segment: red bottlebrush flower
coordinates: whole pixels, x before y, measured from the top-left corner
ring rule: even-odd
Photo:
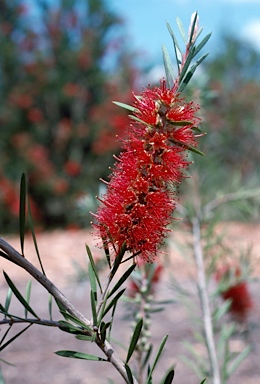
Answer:
[[[139,252],[143,260],[153,261],[156,254],[168,231],[167,226],[171,221],[171,217],[175,207],[175,195],[169,187],[169,183],[180,183],[185,177],[184,171],[188,166],[186,151],[190,145],[196,146],[195,137],[192,130],[192,126],[197,126],[199,119],[195,116],[199,107],[191,103],[186,103],[176,92],[176,86],[170,89],[166,88],[166,82],[162,81],[161,86],[144,90],[140,96],[135,98],[134,107],[136,108],[134,114],[139,119],[129,127],[129,136],[123,142],[124,151],[118,158],[109,183],[106,195],[101,200],[101,204],[95,216],[96,220],[94,227],[98,229],[101,236],[108,246],[112,246],[117,252],[125,242],[128,251],[134,254]]]
[[[229,311],[238,322],[242,323],[246,322],[249,313],[253,306],[253,302],[248,288],[247,282],[242,278],[241,274],[241,270],[238,266],[234,267],[227,266],[222,268],[217,271],[216,278],[217,281],[226,281],[227,287],[221,293],[221,297],[225,300],[231,299],[231,305]]]

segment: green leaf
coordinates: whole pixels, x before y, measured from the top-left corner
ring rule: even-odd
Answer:
[[[167,83],[167,85],[170,89],[173,86],[174,82],[174,77],[173,66],[167,49],[163,44],[162,49],[163,55],[163,59],[165,71]]]
[[[60,350],[55,352],[55,354],[56,354],[63,357],[73,358],[80,359],[96,361],[105,361],[107,362],[108,360],[97,356],[84,353],[75,351],[65,350]]]
[[[146,364],[147,364],[151,354],[153,346],[152,348],[152,344],[150,344],[148,351],[147,351],[142,363],[142,368],[144,368]]]
[[[97,326],[97,319],[96,302],[95,295],[93,291],[91,290],[90,294],[91,296],[91,307],[92,311],[93,323],[94,326]]]
[[[198,16],[198,14],[196,11],[195,14],[192,24],[190,34],[189,40],[189,44],[192,44],[193,39],[194,40],[193,38],[195,29]]]
[[[49,295],[48,306],[50,320],[52,320],[52,308],[53,298],[51,294]]]
[[[87,244],[85,245],[86,247],[87,253],[93,270],[97,281],[100,289],[101,294],[102,293],[102,289],[98,274],[94,261],[91,251]]]
[[[92,267],[91,263],[89,263],[88,266],[89,282],[90,280],[91,292],[92,290],[94,297],[96,303],[97,301],[97,295],[96,280],[94,271]]]
[[[124,255],[126,251],[126,243],[125,241],[122,245],[115,258],[114,264],[112,270],[110,274],[110,281],[111,281],[117,270],[119,266],[120,265]]]
[[[59,320],[61,321],[58,321],[59,325],[59,327],[62,331],[73,334],[84,334],[84,330],[77,327],[70,323],[63,320]]]
[[[167,28],[172,38],[174,47],[176,62],[178,69],[178,73],[179,71],[182,60],[182,56],[180,47],[176,38],[168,22],[167,24],[166,22]]]
[[[76,324],[80,326],[84,329],[85,329],[91,333],[93,332],[92,328],[74,316],[69,313],[65,311],[62,310],[60,311],[62,315],[63,315],[66,320],[70,320]]]
[[[119,292],[111,301],[108,305],[103,312],[103,314],[102,318],[106,315],[113,306],[115,306],[120,297],[122,296],[125,291],[126,288],[125,288],[120,291]]]
[[[34,227],[31,210],[29,197],[28,199],[28,213],[29,225],[31,232],[34,244],[34,245],[38,259],[43,275],[45,275],[46,276],[41,259],[39,251],[38,246],[34,229]]]
[[[132,264],[128,269],[121,277],[115,285],[109,294],[108,293],[108,298],[112,296],[121,286],[125,281],[131,274],[134,269],[135,269],[136,265],[137,264]]]
[[[173,380],[174,376],[174,369],[171,369],[166,376],[162,383],[163,384],[171,384]]]
[[[200,384],[204,384],[206,382],[206,378],[204,378],[201,382]]]
[[[195,71],[198,66],[208,55],[208,53],[207,53],[201,57],[191,68],[187,74],[181,82],[180,80],[180,83],[178,91],[181,92],[182,92],[188,83],[195,72]]]
[[[153,126],[137,117],[133,115],[129,115],[129,116],[131,119],[136,121],[147,126],[148,127],[152,129],[153,127]]]
[[[4,274],[5,280],[6,278],[7,283],[13,292],[14,294],[21,303],[31,314],[37,318],[39,318],[37,315],[30,306],[21,294],[12,281],[9,277],[5,272],[3,272]]]
[[[100,328],[101,340],[103,345],[104,345],[106,338],[106,330],[110,327],[111,323],[112,322],[104,323],[106,322],[102,322]]]
[[[7,313],[10,306],[12,295],[12,291],[10,287],[9,286],[7,293],[5,303],[5,307],[3,308]]]
[[[251,346],[247,346],[242,352],[237,355],[237,356],[232,362],[228,368],[227,372],[228,378],[233,374],[240,365],[245,358],[249,355],[252,350],[252,348]]]
[[[126,364],[125,363],[125,367],[128,379],[129,384],[134,384],[133,376],[129,366]]]
[[[163,339],[160,345],[156,356],[154,362],[150,371],[148,377],[146,381],[146,384],[149,384],[149,382],[152,376],[152,374],[158,362],[160,357],[161,357],[162,352],[168,337],[168,335],[166,335]]]
[[[204,39],[200,42],[198,46],[195,47],[194,57],[195,56],[198,54],[208,41],[212,34],[213,33],[208,33],[210,34],[206,35]]]
[[[1,358],[0,357],[0,362],[1,362],[10,366],[15,367],[15,364],[13,364]],[[1,375],[0,377],[0,384],[6,384],[3,380],[3,378],[1,382]]]
[[[213,316],[213,320],[216,322],[218,322],[228,311],[229,310],[232,303],[232,300],[226,300],[218,307],[217,307],[215,312]]]
[[[170,123],[171,125],[182,126],[191,125],[194,123],[190,121],[186,121],[182,120],[184,121],[168,121],[168,123]]]
[[[138,109],[132,106],[121,102],[113,101],[114,104],[118,106],[128,110],[132,112],[136,112]]]
[[[111,269],[111,263],[109,249],[105,240],[102,237],[103,247],[103,248],[105,252],[107,262],[110,269]]]
[[[83,341],[87,341],[94,342],[96,338],[96,333],[93,333],[92,336],[84,335],[76,335],[76,337],[75,335],[76,339]]]
[[[128,363],[135,349],[137,344],[142,330],[143,324],[143,319],[140,319],[137,323],[133,333],[132,339],[131,339],[128,351],[126,360],[126,364]]]
[[[177,17],[176,19],[177,25],[179,29],[181,36],[185,44],[186,44],[187,41],[185,31],[182,23],[180,19]]]
[[[25,230],[26,210],[26,180],[24,172],[21,177],[20,188],[20,201],[19,220],[20,240],[21,248],[21,252],[24,257],[24,242]]]
[[[177,144],[175,145],[180,145],[180,146],[185,148],[190,151],[200,155],[205,156],[205,154],[197,149],[191,146],[185,144],[180,141],[179,141],[175,139],[173,140],[174,139],[169,139],[169,141],[172,141],[170,142]]]
[[[32,324],[29,324],[29,325],[19,332],[5,343],[4,345],[1,345],[0,350],[1,351],[5,348],[12,342],[17,338],[29,328]]]
[[[183,80],[183,79],[186,75],[186,71],[187,72],[193,58],[194,54],[194,52],[195,48],[193,47],[192,47],[187,57],[182,69],[179,79],[179,83],[181,84]],[[178,91],[180,91],[179,88]]]
[[[31,284],[32,284],[31,280],[29,280],[26,287],[26,300],[29,305],[31,293]],[[28,312],[28,311],[25,307],[25,318],[27,318]]]

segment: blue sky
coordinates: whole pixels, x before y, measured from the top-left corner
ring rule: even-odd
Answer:
[[[226,31],[236,34],[240,37],[245,37],[260,50],[260,0],[107,0],[110,8],[112,9],[125,19],[128,39],[133,48],[142,51],[146,51],[146,58],[153,62],[158,64],[161,59],[161,47],[163,43],[169,50],[172,48],[171,39],[166,27],[166,20],[170,24],[177,36],[179,36],[176,24],[176,17],[180,18],[187,30],[188,28],[191,14],[195,11],[199,12],[200,26],[204,27],[204,35],[212,31],[212,36],[207,46],[207,51],[219,53],[220,51],[219,43],[221,34]]]

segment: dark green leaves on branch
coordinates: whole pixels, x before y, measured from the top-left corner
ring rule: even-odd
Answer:
[[[98,361],[106,361],[108,360],[94,355],[74,351],[66,350],[61,350],[54,353],[60,356],[71,358],[87,360]]]
[[[5,278],[7,282],[7,283],[14,294],[24,307],[24,308],[34,316],[37,318],[39,317],[37,315],[30,306],[27,301],[22,295],[16,287],[15,285],[10,278],[4,271],[3,273]]]

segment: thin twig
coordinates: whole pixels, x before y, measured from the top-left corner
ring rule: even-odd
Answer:
[[[77,310],[73,305],[57,287],[44,275],[35,267],[24,257],[18,252],[7,242],[2,238],[0,236],[0,248],[5,252],[6,256],[0,253],[0,255],[19,266],[25,270],[41,284],[57,301],[63,305],[67,312],[74,316],[80,320],[88,326],[92,327],[92,323],[84,317],[82,313]],[[124,379],[127,384],[129,382],[127,374],[125,369],[125,365],[116,353],[111,345],[106,340],[103,345],[98,338],[96,343],[100,349],[104,352],[108,359],[121,375]],[[134,384],[138,384],[137,380],[134,377],[133,380]]]
[[[205,334],[206,342],[211,369],[212,375],[213,384],[221,384],[220,375],[214,337],[212,320],[209,302],[207,290],[204,262],[203,259],[203,253],[201,245],[201,239],[200,222],[199,218],[195,216],[192,220],[193,232],[193,240],[194,254],[197,271],[198,281],[198,286],[201,305],[203,315],[203,319]]]

